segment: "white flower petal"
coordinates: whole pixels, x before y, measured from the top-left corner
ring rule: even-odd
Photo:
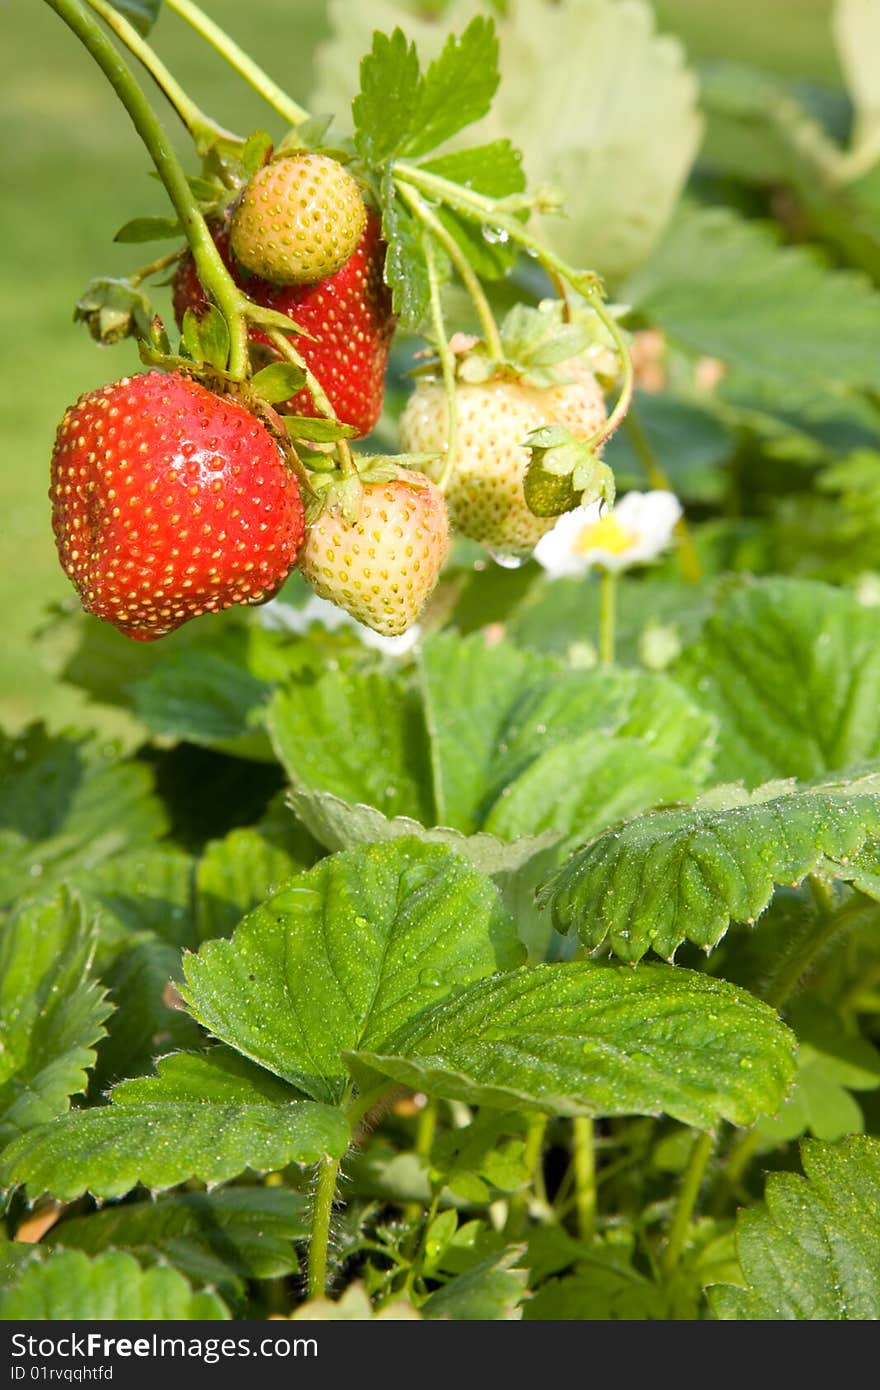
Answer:
[[[602,544],[602,527],[597,528],[595,544],[584,547],[585,534],[600,521],[600,504],[578,508],[561,516],[553,529],[540,540],[534,551],[535,557],[551,578],[579,576],[596,566],[615,573],[652,560],[670,545],[674,528],[682,514],[682,507],[673,493],[662,490],[655,490],[647,493],[629,492],[605,517],[612,517],[622,536],[622,544],[613,547]]]

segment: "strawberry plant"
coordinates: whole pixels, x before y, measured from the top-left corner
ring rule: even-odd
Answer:
[[[880,425],[870,338],[879,330],[876,82],[861,61],[877,6],[838,0],[835,32],[850,96],[844,115],[747,68],[694,72],[638,0],[464,2],[428,19],[393,0],[330,7],[334,33],[318,53],[311,111],[280,88],[193,0],[46,0],[116,91],[170,204],[125,221],[116,242],[169,248],[124,276],[96,271],[74,313],[100,346],[140,356],[66,409],[49,465],[54,541],[77,598],[45,622],[42,640],[60,642],[60,683],[80,690],[79,728],[30,723],[0,736],[0,1318],[639,1320],[880,1318],[880,947],[880,567],[876,558]],[[198,108],[153,45],[158,15],[193,29],[265,103],[268,129],[238,133]],[[135,63],[152,77],[191,141],[181,157],[137,78]]]

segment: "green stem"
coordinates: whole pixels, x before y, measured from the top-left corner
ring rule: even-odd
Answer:
[[[248,369],[247,331],[243,308],[245,301],[225,267],[179,162],[161,125],[128,67],[100,26],[89,14],[82,0],[45,0],[77,36],[102,69],[127,110],[136,130],[147,148],[179,218],[194,258],[199,279],[220,309],[227,323],[230,340],[229,374],[235,379],[243,380]]]
[[[491,307],[477,276],[460,246],[423,200],[411,190],[399,185],[397,191],[424,226],[447,252],[471,299],[479,319],[490,356],[496,359],[503,359],[504,353],[499,332]]]
[[[595,1232],[596,1210],[596,1175],[594,1125],[590,1117],[576,1117],[573,1121],[573,1163],[575,1182],[575,1206],[577,1217],[578,1234],[584,1242],[592,1241]]]
[[[438,1115],[438,1104],[436,1099],[429,1097],[419,1115],[413,1151],[417,1158],[429,1159],[433,1145]],[[404,1209],[404,1220],[414,1223],[418,1218],[422,1210],[420,1202],[410,1202]]]
[[[526,1133],[523,1160],[523,1165],[528,1177],[528,1189],[515,1195],[510,1199],[505,1227],[505,1235],[510,1240],[517,1240],[525,1228],[530,1204],[529,1191],[533,1194],[535,1201],[548,1210],[549,1206],[543,1172],[543,1150],[548,1122],[547,1116],[538,1114],[529,1119]]]
[[[203,153],[219,141],[242,145],[240,137],[216,124],[191,99],[150,46],[124,16],[107,0],[86,0],[87,4],[108,26],[138,61],[146,68],[175,110],[192,137],[199,152]]]
[[[145,280],[177,263],[180,259],[182,252],[177,250],[155,260],[132,273],[128,279],[133,286],[137,287]]]
[[[616,597],[617,576],[612,570],[602,569],[600,573],[599,642],[599,659],[602,664],[614,664],[616,645],[615,639]]]
[[[339,1161],[326,1158],[319,1163],[317,1182],[312,1213],[312,1227],[308,1260],[308,1293],[310,1298],[321,1297],[326,1291],[330,1225],[339,1167]]]
[[[451,482],[455,467],[457,444],[457,401],[455,381],[455,362],[449,347],[440,297],[439,277],[435,250],[431,235],[428,231],[423,237],[423,244],[429,281],[431,316],[443,377],[447,407],[447,426],[446,459],[438,483],[441,490],[445,492]]]
[[[643,466],[648,484],[652,488],[669,491],[674,490],[649,441],[636,411],[631,404],[625,420],[625,427],[633,449]],[[693,583],[699,582],[703,576],[703,570],[686,520],[683,516],[676,525],[675,530],[679,544],[679,561],[682,574],[687,581]]]
[[[778,966],[768,987],[762,991],[764,999],[774,1008],[781,1011],[806,972],[827,944],[840,930],[865,913],[873,910],[873,905],[858,899],[848,903],[842,910],[834,911],[833,902],[825,885],[812,874],[810,884],[817,906],[817,918],[810,922],[806,935],[799,936],[792,950]]]
[[[167,8],[175,12],[209,43],[269,105],[293,127],[309,118],[309,112],[293,101],[224,31],[190,0],[165,0]]]
[[[664,1273],[668,1278],[675,1272],[686,1244],[690,1231],[694,1211],[705,1174],[715,1146],[715,1135],[708,1131],[700,1134],[696,1141],[681,1185],[662,1263]]]

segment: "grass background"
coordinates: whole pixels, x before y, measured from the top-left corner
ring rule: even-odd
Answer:
[[[165,212],[162,191],[149,175],[147,158],[107,82],[56,15],[37,0],[1,0],[6,68],[0,90],[4,186],[0,209],[0,302],[3,312],[0,391],[0,724],[11,730],[40,717],[57,726],[78,719],[79,697],[54,677],[64,635],[37,636],[52,604],[76,608],[76,599],[57,564],[49,521],[48,462],[55,430],[66,406],[82,393],[139,365],[132,345],[100,350],[71,318],[73,303],[92,275],[126,273],[158,250],[112,245],[113,231],[134,215]],[[831,0],[654,0],[661,26],[680,35],[694,60],[719,58],[748,61],[790,75],[835,82],[837,73],[829,27]],[[298,100],[308,96],[313,48],[329,31],[325,0],[203,0],[204,7]],[[206,110],[232,129],[279,128],[275,118],[197,37],[169,12],[154,30],[153,43],[186,88]]]

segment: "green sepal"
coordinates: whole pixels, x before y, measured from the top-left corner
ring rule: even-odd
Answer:
[[[286,334],[304,334],[309,338],[313,335],[308,334],[293,320],[286,315],[274,310],[260,306],[249,300],[247,311],[247,316],[250,323],[266,328],[278,329]]]
[[[338,421],[320,417],[311,417],[299,415],[286,415],[283,422],[289,436],[296,441],[302,440],[320,443],[332,442],[337,440],[354,438],[357,434],[356,428]]]
[[[241,149],[239,157],[242,165],[249,176],[253,176],[265,163],[273,148],[271,136],[265,130],[257,129],[249,135]]]
[[[127,337],[147,338],[150,334],[153,311],[146,293],[126,279],[99,277],[90,282],[76,304],[73,316],[75,322],[84,322],[94,340],[104,345],[116,344]]]
[[[563,426],[548,426],[531,432],[524,441],[531,451],[524,481],[524,494],[528,507],[535,515],[545,517],[559,515],[580,505],[585,505],[601,500],[612,504],[615,494],[615,481],[611,468],[599,459],[594,446],[576,438]]]
[[[230,344],[228,326],[220,310],[212,305],[200,317],[187,308],[184,315],[182,327],[182,348],[195,363],[208,365],[218,371],[224,371],[228,360]]]
[[[291,129],[278,144],[275,150],[275,158],[293,154],[301,151],[313,151],[323,147],[324,138],[329,130],[333,120],[332,114],[312,115]]]
[[[152,216],[132,219],[121,227],[115,234],[113,240],[118,243],[141,243],[178,238],[183,231],[180,221],[176,218]]]
[[[252,391],[262,399],[272,404],[283,402],[298,393],[306,383],[306,374],[304,370],[293,363],[283,362],[276,362],[257,372],[252,378],[250,384]]]

